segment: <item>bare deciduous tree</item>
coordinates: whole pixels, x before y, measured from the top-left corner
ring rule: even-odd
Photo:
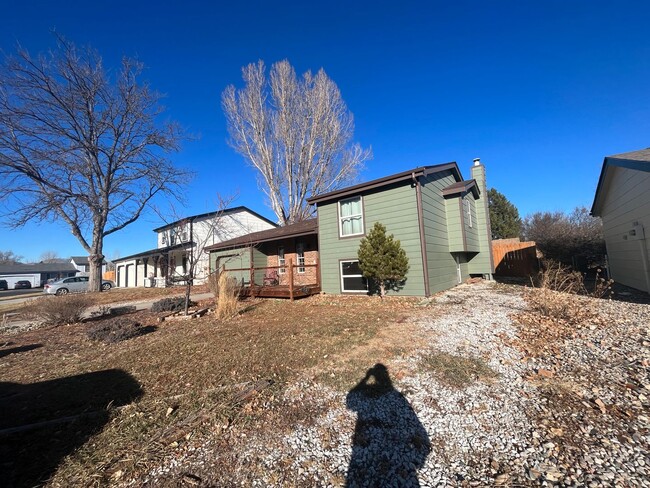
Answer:
[[[22,256],[17,255],[12,251],[0,251],[0,264],[15,264],[20,263],[23,258],[22,257]]]
[[[91,48],[78,48],[59,36],[57,50],[35,58],[21,48],[16,55],[7,57],[0,73],[0,200],[5,202],[10,226],[20,226],[31,220],[63,219],[89,255],[90,269],[89,290],[100,291],[104,238],[136,221],[154,197],[161,194],[174,195],[188,174],[175,168],[165,155],[178,149],[180,130],[175,123],[157,124],[157,118],[163,110],[159,103],[161,96],[139,80],[143,65],[125,57],[120,70],[109,72],[103,66],[101,56]]]
[[[231,146],[249,162],[260,173],[260,184],[282,226],[310,218],[312,213],[306,202],[309,196],[336,189],[353,180],[364,162],[371,157],[371,151],[351,142],[354,129],[353,117],[342,98],[337,86],[322,69],[315,75],[308,71],[299,80],[288,60],[273,64],[267,79],[264,63],[250,64],[242,69],[245,88],[237,89],[231,84],[222,94],[222,105],[226,116]]]
[[[169,225],[173,224],[175,228],[172,232],[179,230],[178,234],[182,234],[181,229],[185,230],[188,241],[185,249],[187,260],[183,269],[179,270],[176,266],[169,270],[172,281],[182,283],[185,289],[185,297],[184,314],[187,316],[190,302],[191,289],[197,278],[209,278],[209,253],[205,251],[205,247],[214,243],[215,236],[220,236],[228,239],[232,225],[225,214],[236,196],[227,196],[217,195],[217,209],[206,217],[197,222],[196,217],[180,217],[180,213],[172,206],[164,212],[157,208],[153,208],[163,222]],[[208,272],[200,272],[202,267],[208,266]]]
[[[588,265],[599,264],[603,261],[606,250],[602,227],[602,222],[600,218],[591,216],[589,210],[584,207],[576,207],[571,213],[559,212],[536,212],[523,219],[522,232],[524,239],[534,241],[546,257],[576,267],[581,267],[581,263]]]
[[[39,261],[43,263],[54,263],[59,262],[62,260],[56,251],[51,250],[47,250],[40,254]]]

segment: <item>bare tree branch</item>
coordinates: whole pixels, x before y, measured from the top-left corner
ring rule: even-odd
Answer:
[[[269,204],[282,225],[302,221],[313,215],[306,201],[309,196],[333,190],[354,180],[363,163],[371,158],[371,150],[350,143],[354,130],[354,121],[336,85],[322,69],[315,75],[308,71],[299,80],[291,64],[285,60],[272,65],[268,80],[263,61],[242,68],[244,88],[238,90],[232,84],[222,93],[222,105],[227,121],[231,146],[259,172],[261,188],[269,199]]]
[[[124,58],[120,69],[111,78],[104,68],[99,54],[91,48],[80,49],[58,35],[58,50],[33,58],[26,50],[19,48],[16,55],[7,57],[0,71],[0,200],[6,204],[4,216],[11,226],[20,226],[32,220],[63,220],[88,253],[91,267],[90,290],[100,290],[104,237],[120,230],[138,219],[157,195],[177,197],[189,178],[189,173],[174,167],[166,155],[177,150],[183,136],[177,123],[159,124],[156,119],[162,113],[161,96],[139,81],[143,66],[138,61]]]

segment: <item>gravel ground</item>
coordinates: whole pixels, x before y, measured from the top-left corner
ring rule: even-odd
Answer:
[[[414,353],[391,362],[390,369],[376,364],[352,391],[344,393],[307,381],[285,391],[283,402],[304,402],[328,406],[307,425],[298,425],[287,435],[280,435],[272,429],[261,429],[239,442],[236,456],[210,442],[163,463],[145,482],[154,486],[159,479],[188,476],[196,485],[209,478],[209,484],[259,486],[556,486],[650,486],[649,429],[650,364],[649,343],[650,306],[581,298],[588,307],[595,307],[608,326],[584,326],[569,339],[562,339],[555,354],[528,358],[515,345],[522,327],[513,317],[528,307],[520,292],[508,291],[489,282],[459,286],[431,300],[430,306],[448,312],[417,323],[427,342]],[[452,386],[434,369],[422,367],[427,356],[432,353],[475,359],[497,374],[491,379],[475,378],[466,386]],[[228,456],[235,465],[227,481],[211,470]]]

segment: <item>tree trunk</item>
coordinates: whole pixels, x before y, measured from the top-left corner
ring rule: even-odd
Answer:
[[[102,265],[104,257],[101,253],[96,251],[95,253],[89,255],[89,286],[88,291],[102,291]]]
[[[385,282],[382,280],[381,279],[379,283],[380,289],[380,298],[383,299],[385,295]]]

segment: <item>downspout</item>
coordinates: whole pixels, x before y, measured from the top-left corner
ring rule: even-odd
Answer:
[[[416,188],[416,196],[418,219],[420,239],[420,243],[422,260],[422,264],[424,276],[424,286],[425,296],[430,296],[430,288],[428,266],[426,249],[426,245],[424,225],[423,215],[422,194],[420,181],[416,177],[414,171],[411,176]]]

